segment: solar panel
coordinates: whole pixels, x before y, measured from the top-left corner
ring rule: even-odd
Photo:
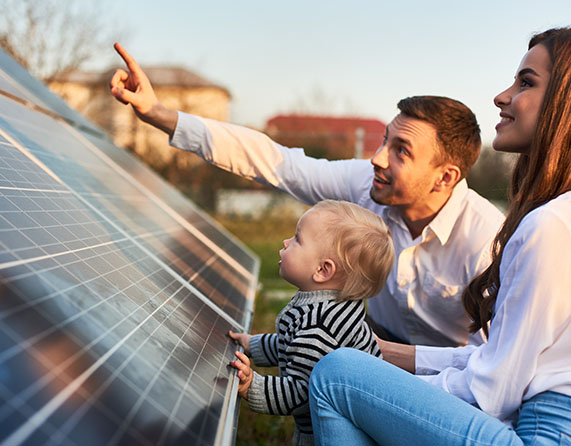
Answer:
[[[140,162],[114,145],[102,131],[76,113],[4,54],[0,53],[0,443],[5,444],[93,445],[230,444],[234,439],[237,408],[235,375],[227,365],[236,347],[227,336],[228,330],[249,330],[259,262],[242,244]]]

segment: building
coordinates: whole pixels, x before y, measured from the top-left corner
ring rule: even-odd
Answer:
[[[336,159],[355,158],[371,158],[383,142],[386,125],[379,120],[362,118],[346,117],[333,117],[291,114],[293,115],[278,115],[267,121],[265,132],[274,140],[287,147],[303,147],[308,155],[320,158]]]
[[[164,133],[142,122],[136,117],[131,108],[121,104],[109,94],[109,83],[114,70],[101,72],[93,72],[75,71],[58,77],[49,84],[50,88],[61,96],[72,107],[100,126],[111,135],[116,145],[127,148],[135,153],[149,164],[158,169],[162,169],[173,163],[176,151],[169,148]],[[142,67],[152,83],[158,98],[166,107],[222,121],[228,121],[231,96],[227,89],[209,81],[184,68],[163,66],[152,67]],[[180,161],[193,162],[184,157],[180,157]]]

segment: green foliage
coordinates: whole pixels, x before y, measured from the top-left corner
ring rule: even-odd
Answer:
[[[507,192],[512,171],[515,158],[515,155],[497,152],[490,148],[484,148],[482,151],[478,160],[470,171],[467,178],[468,184],[481,195],[496,203],[507,203]]]

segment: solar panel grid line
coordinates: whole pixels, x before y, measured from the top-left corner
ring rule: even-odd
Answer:
[[[144,403],[151,389],[159,377],[159,375],[166,366],[166,360],[161,366],[151,381],[149,382],[137,401],[133,406],[122,423],[112,439],[108,441],[108,446],[119,444],[123,433],[129,426],[140,406],[140,405]],[[179,429],[185,427],[178,422],[174,416],[177,410],[173,410],[167,418],[167,423],[163,429],[157,445],[162,444],[162,441],[166,440],[170,427],[174,423],[179,425]],[[200,394],[195,394],[195,397],[201,399]],[[192,376],[192,372],[188,376],[189,380]],[[190,330],[191,325],[189,325],[186,331]],[[182,338],[179,338],[178,343],[182,342]],[[202,351],[198,354],[202,357]],[[171,356],[174,351],[174,349],[172,349]],[[178,346],[177,342],[174,348]],[[177,401],[177,404],[180,400],[180,397]],[[209,403],[206,400],[205,403]]]
[[[163,302],[141,322],[114,346],[103,355],[93,364],[58,394],[46,405],[38,411],[25,423],[21,426],[4,441],[8,444],[12,443],[19,444],[26,440],[32,433],[48,419],[50,415],[58,409],[96,370],[104,364],[106,360],[122,346],[128,339],[163,307],[169,301],[168,299]]]
[[[178,191],[168,186],[161,178],[154,174],[141,175],[141,171],[147,169],[140,161],[128,159],[129,153],[114,149],[108,140],[96,137],[89,133],[85,133],[85,137],[103,152],[113,159],[117,164],[143,184],[146,188],[158,197],[162,197],[169,206],[182,217],[189,222],[213,241],[218,244],[248,270],[254,272],[256,277],[259,266],[259,259],[239,240],[222,226],[209,219],[208,215],[201,211]]]
[[[116,441],[112,439],[106,444],[110,446],[117,443],[121,440],[121,435],[129,428],[128,424],[134,415],[146,394],[154,382],[154,380],[147,385],[147,389],[145,389],[145,394],[139,396],[139,399],[136,404],[132,407],[131,412],[122,423],[119,430],[117,430],[115,435]],[[121,371],[139,351],[142,345],[139,345],[137,349],[133,350],[123,363],[123,364],[116,368],[112,375],[98,388],[97,392],[90,397],[93,401],[97,401],[98,394],[104,391],[119,374]],[[89,406],[83,405],[81,409],[74,414],[74,418],[80,418],[85,411],[89,409]],[[176,308],[171,311],[175,311],[182,304],[182,300]],[[187,326],[187,332],[190,328],[192,323]],[[68,423],[73,423],[73,419],[69,419]],[[154,331],[158,330],[161,326],[157,326]],[[178,339],[182,343],[182,337]],[[166,365],[166,361],[162,366]],[[159,376],[155,375],[155,379]],[[185,426],[178,426],[182,428]],[[158,371],[161,372],[162,368]]]
[[[50,326],[49,330],[39,333],[34,338],[29,338],[25,341],[20,343],[19,346],[25,348],[31,347],[40,340],[44,338],[71,323],[75,320],[90,312],[95,308],[103,304],[125,290],[120,290],[104,300],[97,303],[91,307],[88,307],[72,316],[67,318],[63,321],[54,325]],[[123,320],[118,321],[115,325],[108,328],[106,332],[102,332],[98,338],[94,338],[89,344],[86,344],[83,350],[78,352],[77,355],[87,350],[92,346],[96,344],[108,334],[118,327],[131,317],[140,308],[137,308],[125,316]],[[49,381],[52,375],[54,376],[58,374],[60,370],[52,369],[49,373],[43,376],[41,380],[37,381],[34,385],[41,385],[43,380]],[[11,349],[4,351],[1,358],[3,360],[9,359],[10,355],[17,353],[16,346]],[[64,368],[67,363],[63,363],[58,366],[58,368]],[[71,357],[66,361],[72,362],[75,357]],[[58,293],[60,294],[66,292],[64,290]],[[159,294],[161,290],[157,290],[157,295]],[[149,300],[153,297],[152,295]]]
[[[87,250],[92,249],[103,246],[113,245],[117,243],[123,241],[119,239],[120,240],[116,240],[99,244],[76,249],[71,251],[62,252],[54,254],[47,254],[43,256],[39,256],[34,258],[24,259],[19,260],[10,262],[0,263],[0,270],[17,266],[24,264],[31,263],[50,258],[54,259],[59,256],[71,253],[76,253]],[[126,236],[123,240],[129,240]]]
[[[0,94],[18,102],[35,111],[65,120],[96,135],[101,135],[105,133],[102,130],[74,110],[60,97],[47,88],[44,84],[36,79],[9,56],[0,50]]]
[[[174,414],[176,413],[181,405],[183,396],[189,390],[189,384],[195,368],[197,367],[195,363],[192,370],[187,376],[183,387],[179,397],[176,402],[172,412],[171,411],[171,416],[168,417],[167,422],[161,434],[157,443],[157,446],[163,445],[166,440],[167,442],[167,435],[170,430],[172,424],[175,420]],[[183,335],[179,339],[181,340],[187,333],[191,329],[192,323],[187,326]],[[199,356],[203,353],[200,351]],[[195,319],[198,315],[198,312],[195,317]]]
[[[7,133],[0,127],[0,136],[4,137],[7,140],[15,147],[19,150],[35,164],[38,166],[46,173],[57,182],[63,185],[63,183],[60,178],[56,175],[40,160],[35,157],[31,152],[21,145],[16,141]]]
[[[214,303],[198,289],[188,282],[178,274],[169,266],[142,245],[133,237],[126,233],[112,221],[108,220],[108,222],[124,235],[132,240],[135,245],[172,275],[182,284],[190,289],[190,290],[203,299],[205,304],[209,306],[227,320],[238,325],[244,331],[242,324],[238,323],[231,317]],[[94,212],[99,214],[105,219],[105,215],[101,213],[98,209],[93,206],[89,202],[78,195],[79,199],[85,202],[85,205],[91,208]]]
[[[0,327],[0,443],[11,442],[65,446],[108,444],[113,437],[120,444],[194,444],[201,446],[232,444],[237,420],[237,377],[226,366],[236,348],[227,335],[228,330],[243,331],[250,325],[260,261],[237,239],[135,159],[113,145],[108,137],[70,108],[0,51],[0,91],[0,119]]]
[[[10,76],[1,69],[0,70],[0,78],[7,82],[12,89],[13,87],[13,92],[6,91],[4,88],[0,89],[0,94],[1,94],[9,98],[9,99],[17,101],[28,107],[33,109],[37,109],[44,112],[50,112],[48,105],[40,101],[40,104],[36,104],[32,101],[40,99],[31,96],[29,92],[18,83]],[[43,108],[41,104],[44,104]],[[3,87],[6,88],[5,84]]]
[[[0,190],[22,191],[25,192],[38,192],[59,193],[70,193],[67,191],[59,191],[49,190],[26,188],[16,187],[12,187],[0,186]]]
[[[68,324],[88,313],[98,306],[103,304],[107,301],[111,300],[116,296],[125,291],[125,289],[118,289],[115,293],[111,294],[105,299],[95,303],[92,307],[87,307],[62,321],[51,326],[48,332],[39,333],[32,337],[28,338],[22,342],[18,343],[11,348],[0,353],[0,363],[4,362],[12,356],[16,354],[21,350],[30,347],[38,341]],[[24,306],[14,308],[10,311],[4,311],[0,316],[0,321],[9,317],[13,314],[24,310],[32,305],[36,305],[55,296],[63,294],[77,285],[70,285],[68,289],[59,289],[47,295],[43,296],[41,300],[35,300]],[[135,286],[138,282],[133,282],[129,287]],[[132,312],[125,317],[125,319],[131,316]],[[83,283],[88,285],[89,281]],[[145,278],[140,278],[139,281],[141,281]],[[112,330],[114,326],[109,329]],[[96,343],[97,339],[93,341]]]
[[[82,140],[89,149],[103,160],[120,175],[130,182],[172,217],[176,221],[182,226],[208,246],[222,258],[223,258],[252,282],[255,278],[251,272],[244,269],[244,267],[238,263],[217,245],[213,242],[200,231],[192,225],[171,207],[167,205],[154,194],[138,182],[133,179],[126,171],[100,150],[84,136],[72,126],[66,123],[69,127],[71,132],[76,134],[78,139]]]
[[[164,267],[168,271],[179,278],[181,282],[186,284],[190,287],[198,294],[204,298],[207,304],[211,306],[216,311],[221,312],[222,315],[230,321],[234,320],[224,312],[219,307],[215,305],[197,289],[188,283],[173,270],[142,245],[138,243],[135,239],[103,214],[100,210],[95,207],[84,197],[73,190],[68,191],[78,200],[82,202],[85,206],[89,208],[95,213],[100,215],[103,220],[105,220],[126,238],[131,238],[135,244],[147,254]],[[22,151],[26,155],[27,150],[22,147],[18,142],[10,138],[16,148]],[[67,187],[53,172],[49,171],[52,177],[65,187]],[[39,167],[43,169],[49,169],[42,163]],[[240,324],[239,324],[242,330],[244,327]],[[198,233],[202,235],[199,231]]]

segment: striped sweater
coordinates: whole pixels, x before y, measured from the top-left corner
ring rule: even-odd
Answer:
[[[352,347],[382,357],[370,328],[364,320],[366,312],[363,300],[356,301],[336,302],[338,291],[321,290],[306,292],[298,291],[276,319],[276,334],[253,335],[250,340],[250,353],[257,366],[279,366],[279,376],[262,376],[256,373],[248,392],[248,405],[254,411],[267,414],[284,415],[293,415],[296,427],[293,443],[300,446],[313,444],[313,440],[308,397],[309,376],[317,361],[328,353],[340,347]]]

